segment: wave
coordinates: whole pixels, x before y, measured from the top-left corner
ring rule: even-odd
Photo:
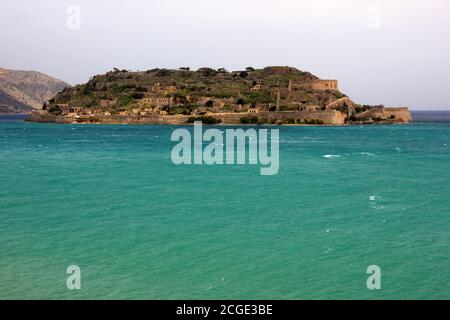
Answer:
[[[324,155],[323,158],[329,158],[327,159],[338,158],[342,157],[339,155],[328,154],[326,155]]]
[[[381,199],[381,197],[376,195],[371,195],[369,196],[370,206],[374,209],[379,210],[384,209],[384,205],[378,204],[377,201]]]
[[[362,155],[373,156],[375,156],[375,154],[368,152],[361,152],[358,154]]]

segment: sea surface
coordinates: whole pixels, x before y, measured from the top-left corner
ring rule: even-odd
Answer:
[[[169,137],[176,127],[155,125],[68,125],[23,123],[23,117],[2,117],[0,121],[0,299],[374,299],[450,299],[450,113],[414,113],[415,123],[404,125],[381,125],[330,127],[280,127],[280,169],[277,175],[261,177],[258,165],[173,165],[170,155],[173,144]],[[70,290],[66,288],[67,268],[72,264],[81,268],[81,290]],[[377,265],[381,270],[381,290],[367,289],[367,267]],[[221,131],[231,127],[217,126]]]

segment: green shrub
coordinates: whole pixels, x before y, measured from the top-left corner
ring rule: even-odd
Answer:
[[[133,102],[134,100],[135,99],[129,96],[122,96],[120,97],[119,97],[117,101],[118,105],[123,106],[125,106]]]
[[[219,72],[211,68],[205,67],[197,70],[197,72],[201,73],[203,77],[210,77],[214,76]]]
[[[258,120],[257,123],[258,125],[262,125],[270,122],[269,121],[269,120],[265,118],[262,118]]]
[[[254,116],[252,117],[244,117],[240,118],[240,122],[243,124],[254,124],[258,123],[258,117]]]
[[[312,125],[317,124],[321,125],[319,124],[324,124],[323,120],[317,119],[303,119],[303,122],[302,119],[297,119],[297,123],[311,124]]]
[[[289,118],[285,120],[285,123],[290,124],[295,124],[296,123],[295,119],[291,118]]]
[[[247,103],[243,98],[239,98],[236,102],[236,104],[241,105],[245,105]]]
[[[138,85],[135,89],[136,92],[145,92],[148,90],[146,88],[139,86]]]
[[[186,104],[188,103],[187,97],[181,94],[177,93],[173,96],[175,102],[177,103]]]
[[[178,106],[170,108],[171,113],[174,114],[179,114],[188,115],[192,114],[192,110],[191,105],[180,105],[182,106]]]
[[[167,69],[158,69],[156,72],[156,76],[161,77],[169,76],[171,73],[171,71]]]
[[[221,119],[218,119],[211,116],[199,116],[197,117],[189,117],[187,121],[187,123],[193,123],[196,121],[200,121],[205,124],[218,124],[222,122]]]
[[[139,99],[137,100],[142,99],[144,98],[144,94],[137,92],[130,95],[130,97],[134,99]]]
[[[270,92],[266,91],[262,91],[258,92],[254,92],[248,93],[246,95],[246,100],[251,103],[259,104],[263,104],[274,103],[275,101],[275,99],[271,96]]]
[[[361,113],[370,109],[370,106],[364,105],[363,106],[359,106],[355,107],[355,112],[357,113]]]
[[[60,114],[61,112],[61,108],[57,106],[53,106],[55,107],[51,107],[48,111],[50,113],[56,114]]]

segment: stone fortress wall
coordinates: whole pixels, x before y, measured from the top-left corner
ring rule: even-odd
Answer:
[[[187,124],[188,119],[193,115],[165,115],[161,114],[137,115],[86,115],[74,117],[67,116],[58,116],[46,114],[40,114],[34,113],[27,121],[36,122],[67,123],[94,123],[127,124],[165,124],[180,125]],[[310,112],[306,111],[260,112],[255,114],[249,113],[222,113],[210,114],[215,118],[220,119],[222,124],[230,124],[238,125],[241,123],[240,119],[256,116],[259,119],[264,119],[269,122],[272,120],[279,121],[292,119],[297,120],[319,120],[328,125],[344,125],[346,115],[338,111],[333,110],[331,111],[324,111]]]
[[[403,122],[407,123],[412,122],[413,119],[409,110],[407,107],[374,107],[374,108],[356,115],[357,119],[363,119],[367,117],[378,118],[390,120],[395,120],[395,122]]]
[[[315,80],[317,81],[313,81],[310,85],[312,89],[317,90],[339,90],[338,87],[338,81],[336,80]]]
[[[338,80],[322,80],[318,79],[320,80],[315,80],[311,82],[307,83],[297,83],[293,82],[292,85],[293,88],[305,89],[309,89],[323,91],[328,90],[335,91],[339,91]]]

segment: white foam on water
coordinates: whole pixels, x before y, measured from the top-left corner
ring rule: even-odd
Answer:
[[[338,158],[342,157],[339,155],[328,154],[326,155],[324,155],[323,158],[329,158],[327,159]]]
[[[379,210],[384,209],[384,206],[376,203],[378,202],[375,201],[382,199],[380,198],[382,197],[374,195],[370,195],[369,197],[370,205],[373,209]]]

